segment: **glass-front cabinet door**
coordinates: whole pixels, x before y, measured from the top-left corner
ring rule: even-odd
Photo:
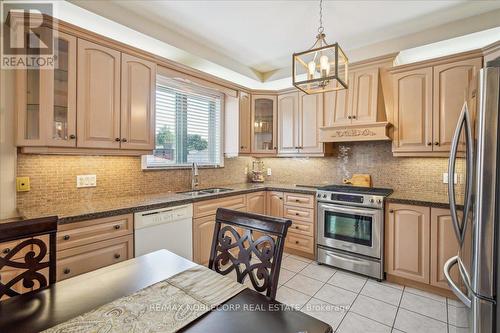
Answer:
[[[277,102],[276,96],[260,95],[252,95],[252,153],[271,154],[275,154],[277,150],[276,143]]]
[[[18,69],[16,75],[16,106],[17,128],[17,146],[37,146],[76,147],[76,37],[58,32],[54,34],[54,50],[55,60],[53,69],[42,68],[38,69]]]

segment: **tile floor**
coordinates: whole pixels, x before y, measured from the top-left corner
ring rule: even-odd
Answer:
[[[335,332],[344,333],[369,332],[446,333],[464,333],[468,330],[463,328],[465,316],[461,315],[464,309],[458,301],[392,283],[376,281],[318,264],[308,259],[284,253],[277,295],[277,300],[298,309],[330,324]]]

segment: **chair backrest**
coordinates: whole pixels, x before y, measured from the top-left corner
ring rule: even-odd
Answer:
[[[235,271],[238,282],[242,283],[246,278],[250,280],[255,290],[261,292],[265,291],[268,297],[275,299],[277,288],[285,238],[289,227],[292,224],[291,220],[256,214],[247,213],[220,208],[217,211],[209,264],[209,268],[221,274],[226,275]],[[262,234],[258,239],[254,239],[255,234]]]
[[[54,216],[50,217],[2,223],[0,223],[0,243],[12,242],[10,247],[5,245],[0,256],[0,275],[8,270],[11,276],[0,281],[0,299],[16,296],[26,292],[37,290],[48,286],[56,281],[56,240],[57,224],[58,218]],[[48,236],[48,246],[43,239]],[[43,275],[48,273],[48,281],[46,275]]]

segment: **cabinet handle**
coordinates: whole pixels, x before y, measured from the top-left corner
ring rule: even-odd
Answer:
[[[121,141],[120,138],[115,138],[116,143],[117,142],[120,142]]]
[[[356,116],[354,115],[353,114],[352,119],[356,119]]]
[[[275,150],[278,148],[276,147],[272,148]]]
[[[299,226],[295,226],[295,229],[299,229]]]
[[[427,145],[430,146],[432,145],[432,142],[428,142]]]
[[[12,250],[10,248],[5,248],[2,252],[4,253],[2,254],[7,254]]]
[[[390,213],[394,213],[394,210],[392,209],[389,210]]]
[[[76,139],[76,135],[72,134],[70,136],[69,134],[69,139],[73,139],[71,140]]]
[[[245,147],[244,146],[240,146],[240,149],[244,149]]]
[[[70,238],[70,236],[68,235],[64,235],[63,238],[63,240],[69,240]]]
[[[296,217],[297,216],[301,215],[299,213],[295,213]]]
[[[114,258],[117,259],[118,259],[122,256],[120,254],[116,253],[115,255],[114,253]]]
[[[437,141],[434,143],[437,147],[439,144],[439,142]]]
[[[279,200],[282,200],[284,198],[280,197],[279,196]]]
[[[295,241],[295,244],[299,244],[299,241]]]
[[[65,268],[63,272],[64,274],[68,274],[72,271],[68,268]]]
[[[122,138],[121,141],[123,142],[127,142],[127,139],[126,138]]]
[[[350,116],[348,116],[348,119],[352,119],[352,117]]]
[[[119,225],[114,225],[114,229],[117,230],[118,230],[122,227]]]

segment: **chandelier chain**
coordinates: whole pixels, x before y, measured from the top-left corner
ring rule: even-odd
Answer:
[[[323,22],[322,17],[323,13],[323,9],[322,4],[323,4],[323,0],[320,0],[319,11],[319,22],[318,33],[321,34],[324,32]]]

